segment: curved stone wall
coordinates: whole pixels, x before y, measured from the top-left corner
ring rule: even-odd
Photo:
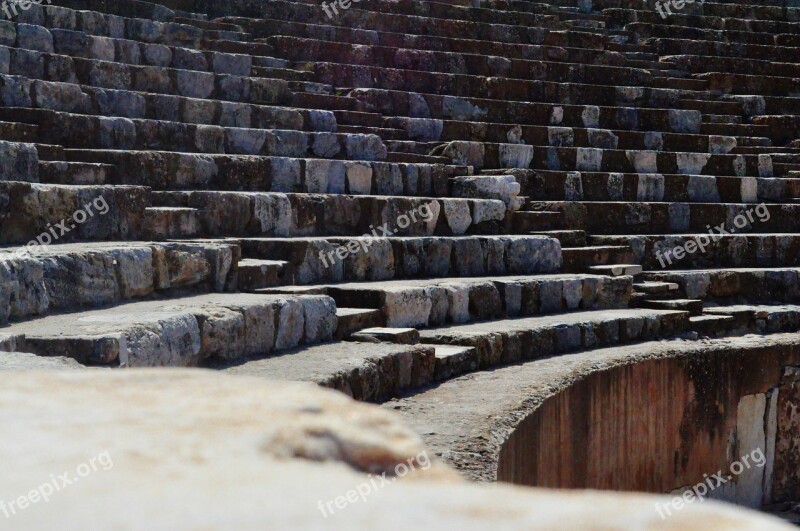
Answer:
[[[497,480],[542,487],[608,489],[662,493],[679,492],[707,480],[708,496],[754,507],[767,503],[798,499],[798,426],[800,345],[787,342],[768,343],[743,339],[738,342],[694,346],[691,351],[609,367],[588,374],[550,396],[520,422],[501,447],[497,471]],[[721,471],[724,482],[712,478]]]

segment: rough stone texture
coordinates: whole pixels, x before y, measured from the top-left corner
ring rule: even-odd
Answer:
[[[408,461],[427,463],[422,442],[397,417],[374,407],[354,403],[342,395],[298,383],[264,382],[257,379],[198,372],[165,371],[161,373],[130,371],[84,374],[18,373],[0,375],[0,419],[16,436],[2,439],[0,450],[7,456],[6,471],[0,483],[0,500],[14,500],[31,489],[30,478],[68,472],[71,478],[84,471],[94,457],[95,469],[67,489],[54,494],[47,503],[37,502],[13,516],[15,529],[82,529],[99,526],[110,528],[155,526],[173,529],[260,527],[266,521],[277,528],[325,528],[343,529],[385,527],[404,530],[411,519],[427,527],[456,526],[460,529],[555,527],[636,529],[662,525],[652,506],[658,498],[631,494],[556,493],[505,486],[493,490],[459,481],[430,454],[432,466],[423,471],[421,467],[395,482],[391,475],[397,465]],[[710,525],[765,530],[786,528],[767,517],[709,503],[679,511],[669,522],[684,529],[701,529]],[[325,518],[316,507],[370,480],[366,473],[378,474],[388,471],[391,484]],[[174,509],[190,501],[197,509],[187,512]],[[131,514],[148,515],[147,523],[132,521]],[[386,519],[386,514],[403,514],[402,518]]]

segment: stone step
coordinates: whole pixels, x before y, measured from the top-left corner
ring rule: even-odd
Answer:
[[[23,142],[34,143],[39,142],[39,138],[38,134],[39,128],[35,125],[16,122],[4,121],[0,123],[0,140],[12,142]]]
[[[383,160],[386,155],[386,147],[378,136],[321,132],[308,132],[275,129],[235,128],[190,124],[160,120],[112,118],[42,110],[29,110],[22,119],[32,121],[41,127],[39,136],[42,141],[70,148],[87,149],[98,147],[106,149],[193,152],[211,154],[226,154],[328,158],[347,158],[357,160]]]
[[[586,271],[593,274],[606,275],[614,277],[625,276],[636,276],[642,273],[642,267],[637,264],[626,264],[616,263],[618,264],[599,265],[595,265],[587,268]]]
[[[566,62],[532,61],[514,58],[492,59],[484,55],[372,46],[365,52],[362,46],[281,35],[270,38],[267,42],[273,46],[282,57],[305,64],[309,62],[338,64],[343,67],[380,65],[386,68],[482,76],[501,76],[512,79],[530,79],[532,74],[538,80],[581,80],[603,86],[613,76],[621,85],[649,85],[652,77],[645,69],[626,66],[614,66],[583,64],[578,72],[577,65]],[[690,79],[702,90],[706,84]]]
[[[379,309],[387,327],[419,327],[441,326],[447,323],[458,323],[557,313],[569,311],[625,307],[630,296],[631,279],[581,274],[567,275],[512,276],[508,277],[407,280],[329,285],[312,291],[333,297],[338,306]],[[288,288],[259,291],[268,294],[299,294],[307,291]]]
[[[696,332],[704,337],[722,337],[729,334],[733,330],[736,319],[732,316],[716,315],[701,315],[689,317],[690,322],[689,329]]]
[[[39,161],[39,179],[40,183],[67,185],[105,185],[115,182],[115,166],[107,164],[74,162],[54,161]]]
[[[527,233],[557,230],[564,226],[562,212],[552,211],[526,211],[522,210],[513,212],[513,227],[516,233]]]
[[[561,247],[556,239],[539,236],[525,236],[397,237],[368,237],[339,238],[334,237],[256,238],[237,239],[230,242],[240,245],[246,258],[280,260],[288,263],[284,278],[287,284],[305,285],[335,282],[370,281],[402,279],[464,277],[480,277],[488,275],[543,274],[558,272],[562,264]]]
[[[800,227],[796,218],[798,205],[763,203],[759,204],[713,203],[676,203],[640,201],[636,203],[620,202],[551,202],[529,202],[529,208],[546,212],[561,212],[564,223],[572,229],[583,230],[596,235],[707,234],[719,234],[718,230],[711,228],[720,227],[728,233],[745,236],[749,234],[782,233],[800,232]]]
[[[378,135],[383,141],[398,140],[407,140],[407,135],[405,130],[393,128],[379,128],[363,126],[354,126],[342,125],[340,124],[337,129],[341,133]]]
[[[334,335],[336,339],[342,340],[353,334],[361,331],[365,329],[382,327],[385,323],[381,311],[377,309],[351,308],[337,307],[336,313],[337,317],[337,327]]]
[[[416,15],[404,14],[397,3],[381,2],[373,6],[352,7],[338,15],[329,16],[315,4],[308,4],[304,2],[287,2],[274,0],[269,4],[260,6],[250,11],[244,11],[238,5],[236,14],[247,17],[309,22],[324,25],[361,28],[366,27],[378,31],[401,32],[424,35],[448,36],[454,34],[461,35],[453,30],[464,25],[458,20],[468,20],[473,30],[470,35],[477,39],[519,43],[526,42],[538,32],[531,32],[545,20],[552,20],[549,16],[455,6],[442,3],[429,3],[423,4],[425,11],[421,12],[417,8],[409,6],[407,12]],[[498,36],[490,30],[498,24],[505,24],[503,35]],[[259,32],[242,21],[244,28],[258,36]],[[240,19],[227,17],[225,21],[239,23]],[[365,7],[377,10],[368,12]],[[377,11],[379,5],[384,9]]]
[[[236,263],[239,253],[238,247],[224,242],[189,243],[113,243],[99,242],[69,244],[53,243],[48,246],[0,247],[0,325],[12,320],[20,321],[55,312],[73,311],[118,303],[133,299],[170,296],[176,293],[234,290],[236,286]],[[42,237],[43,245],[48,241]]]
[[[440,382],[477,370],[477,361],[478,363],[477,350],[473,347],[469,347],[450,345],[434,345],[436,361],[434,376],[435,381]]]
[[[85,364],[116,367],[189,366],[203,365],[214,359],[231,360],[270,353],[296,347],[301,344],[313,344],[331,339],[336,326],[335,304],[331,298],[318,296],[284,297],[250,294],[209,294],[199,296],[124,304],[100,310],[49,316],[11,325],[7,332],[24,334],[26,351],[43,356],[67,356]]]
[[[620,102],[619,88],[606,83],[612,83],[611,79],[598,75],[594,77],[575,74],[565,82],[554,73],[547,75],[552,79],[544,80],[516,79],[505,77],[495,77],[395,69],[376,66],[349,65],[324,62],[314,62],[315,81],[339,87],[397,89],[422,93],[435,93],[444,86],[448,87],[444,95],[463,97],[485,97],[487,82],[493,85],[491,94],[496,99],[515,101],[532,101],[557,102],[555,95],[566,91],[575,95],[576,104],[614,106]],[[660,107],[657,102],[661,96],[676,95],[669,89],[650,87],[650,75],[647,71],[632,70],[640,74],[625,82],[639,96],[632,103],[639,107],[651,106]],[[688,97],[699,97],[704,92],[680,91]],[[401,79],[405,82],[399,88],[396,79]]]
[[[145,212],[145,218],[143,222],[143,235],[150,239],[159,240],[195,238],[201,236],[202,214],[198,209],[178,207],[146,207]]]
[[[625,201],[660,200],[670,202],[702,203],[717,202],[746,203],[761,201],[784,202],[800,194],[800,177],[775,178],[666,174],[616,173],[606,172],[577,172],[542,170],[509,169],[502,172],[513,176],[521,187],[521,193],[535,201],[546,200]],[[494,170],[485,173],[495,174]]]
[[[250,292],[266,288],[282,285],[286,283],[286,276],[290,263],[279,260],[264,260],[258,259],[244,258],[238,261],[238,289],[244,292]]]
[[[419,344],[420,340],[419,332],[413,328],[404,328],[396,327],[392,328],[384,327],[376,327],[362,330],[350,336],[349,340],[352,341],[373,343],[382,342],[411,345]]]
[[[478,97],[460,97],[430,93],[412,93],[395,90],[372,88],[358,88],[348,91],[350,95],[386,116],[407,116],[417,118],[482,121],[489,115],[494,123],[537,125],[547,124],[555,126],[689,133],[699,133],[701,125],[702,112],[695,110],[656,108],[637,108],[621,102],[615,102],[610,106],[566,104],[560,101],[551,103],[486,99]]]
[[[408,153],[389,151],[387,154],[386,161],[394,163],[417,164],[423,163],[426,164],[451,164],[454,162],[448,157],[439,156],[421,155],[412,153]]]
[[[191,191],[187,192],[154,192],[152,196],[155,206],[193,208],[200,210],[202,232],[205,237],[258,237],[345,236],[375,238],[385,231],[394,236],[456,236],[479,233],[496,233],[502,229],[507,207],[501,200],[483,199],[428,198],[361,195],[357,196],[313,194],[293,194],[250,192],[246,193]]]
[[[644,282],[634,283],[633,288],[636,292],[642,293],[648,295],[666,295],[679,291],[679,285],[676,283],[668,282],[646,281]],[[642,274],[641,270],[636,274]]]
[[[798,269],[793,267],[785,267],[766,266],[762,268],[721,268],[665,271],[647,271],[642,276],[649,281],[676,283],[683,297],[708,300],[740,300],[765,303],[772,302],[795,302],[800,296],[800,287],[798,283]]]
[[[301,16],[284,3],[277,9],[268,14],[260,13],[255,17],[228,16],[224,19],[242,25],[253,35],[261,38],[274,35],[292,35],[319,39],[370,45],[377,44],[416,47],[423,49],[479,52],[485,50],[487,54],[501,56],[514,55],[513,49],[525,50],[516,53],[524,57],[537,53],[527,50],[546,45],[545,52],[550,52],[551,47],[573,48],[579,52],[603,54],[603,35],[574,31],[550,31],[546,28],[539,27],[532,31],[519,27],[504,25],[502,35],[498,35],[482,24],[470,23],[472,32],[467,40],[457,31],[440,31],[441,26],[458,26],[458,24],[445,20],[423,31],[418,30],[426,21],[402,24],[405,17],[393,16],[394,25],[381,26],[374,23],[332,24],[332,19],[316,17],[316,12],[304,8]],[[395,4],[386,7],[386,13],[395,13]],[[594,55],[582,55],[587,62],[593,60]],[[560,57],[563,51],[555,50]]]
[[[590,247],[567,248],[562,248],[563,265],[561,269],[565,272],[575,273],[579,272],[590,271],[593,266],[617,266],[620,264],[627,264],[633,261],[633,253],[629,246],[588,246]],[[594,270],[593,272],[599,273],[599,271]]]
[[[695,135],[686,133],[650,132],[571,127],[488,123],[483,121],[460,121],[402,117],[386,117],[383,126],[404,130],[409,140],[420,142],[453,141],[466,141],[490,143],[519,143],[537,146],[598,148],[603,149],[670,151],[678,152],[726,154],[738,145],[737,139],[710,135]],[[750,144],[766,144],[770,140],[766,138],[748,139]]]
[[[700,316],[703,312],[703,300],[687,299],[672,299],[670,300],[647,300],[643,302],[643,306],[647,308],[663,310],[674,310],[687,312],[692,316]]]
[[[703,114],[703,123],[726,124],[742,124],[742,117],[739,115],[710,114],[709,114]]]
[[[343,96],[337,96],[326,94],[319,94],[303,92],[293,92],[290,99],[291,104],[300,108],[317,109],[324,109],[332,111],[342,110],[349,111],[360,111],[364,108],[360,101],[354,98]]]
[[[549,316],[523,318],[503,321],[501,326],[495,321],[446,327],[420,331],[422,343],[475,347],[477,351],[477,364],[480,371],[501,364],[517,363],[575,351],[606,347],[628,342],[641,341],[673,336],[687,330],[689,325],[689,313],[680,311],[654,310],[606,310],[602,311],[588,311]]]
[[[770,155],[734,155],[703,153],[682,153],[647,150],[623,150],[587,148],[538,146],[515,146],[511,144],[499,144],[503,149],[492,150],[488,149],[478,150],[482,156],[473,157],[475,162],[474,166],[490,169],[499,168],[529,168],[546,170],[673,174],[696,175],[773,177],[773,163]],[[459,143],[451,142],[454,147],[469,146],[474,143],[463,142]]]
[[[0,117],[17,120],[25,116],[28,123],[38,123],[37,115],[30,107],[51,111],[104,116],[172,121],[181,123],[230,127],[272,129],[272,128],[328,132],[336,132],[336,119],[332,112],[313,109],[301,109],[258,104],[195,98],[191,97],[87,86],[72,83],[29,80],[21,76],[11,76],[0,74],[0,94],[8,104],[6,108],[0,109]]]
[[[40,237],[45,241],[51,226],[58,236],[58,242],[134,239],[141,233],[145,207],[148,201],[148,189],[141,187],[119,186],[69,186],[0,180],[0,196],[3,202],[4,214],[0,219],[0,245],[23,244]]]
[[[282,157],[261,157],[238,155],[221,155],[150,151],[110,150],[83,150],[71,149],[66,151],[66,157],[72,162],[98,163],[116,166],[113,185],[145,185],[155,190],[222,190],[248,192],[264,191],[362,195],[377,194],[397,196],[422,197],[438,194],[450,195],[452,186],[450,179],[454,174],[463,176],[463,169],[427,164],[409,164],[374,161],[352,161]]]
[[[742,334],[748,333],[773,334],[787,332],[794,332],[800,329],[800,306],[791,304],[777,305],[768,303],[751,305],[747,304],[716,306],[711,306],[705,310],[707,315],[720,316],[726,316],[734,320],[735,332]]]
[[[582,247],[586,246],[586,234],[584,231],[574,230],[554,230],[550,231],[533,231],[528,234],[535,236],[544,236],[557,239],[561,244],[562,248],[567,247]]]
[[[209,98],[233,102],[261,104],[284,104],[290,101],[289,81],[263,78],[152,66],[131,65],[116,62],[74,57],[64,60],[67,56],[17,49],[9,49],[11,55],[9,73],[33,79],[58,82],[64,79],[98,88],[138,91],[203,99]],[[44,69],[44,60],[62,65],[58,71]]]
[[[267,357],[257,357],[244,362],[237,362],[225,364],[217,363],[213,367],[227,374],[252,376],[273,380],[307,381],[342,392],[358,400],[372,402],[381,402],[400,395],[408,390],[422,387],[434,382],[436,361],[434,347],[429,345],[409,345],[390,343],[367,343],[344,341],[302,348]]]
[[[648,270],[674,269],[728,267],[739,268],[756,267],[791,267],[798,263],[798,245],[800,241],[798,234],[760,234],[754,233],[746,234],[720,235],[716,228],[712,236],[709,232],[690,234],[675,234],[616,236],[592,236],[589,243],[595,245],[630,245],[633,250],[636,261]]]

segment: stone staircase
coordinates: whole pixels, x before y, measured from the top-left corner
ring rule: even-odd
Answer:
[[[793,52],[800,43],[800,7],[705,1],[664,19],[644,4],[607,0],[536,3],[521,0],[456,2],[366,0],[330,18],[315,1],[55,0],[0,23],[0,320],[0,345],[9,352],[73,358],[82,364],[113,367],[200,366],[270,378],[311,381],[377,403],[468,373],[570,353],[665,338],[777,333],[800,330],[800,202],[800,101]]]

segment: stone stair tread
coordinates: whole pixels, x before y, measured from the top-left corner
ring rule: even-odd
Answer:
[[[274,356],[254,358],[241,362],[216,364],[212,367],[228,374],[253,376],[274,380],[308,381],[341,391],[359,400],[375,402],[389,399],[409,389],[425,386],[434,380],[435,356],[433,346],[409,345],[385,342],[371,342],[339,341],[316,346],[303,347]]]
[[[722,324],[729,323],[734,321],[734,317],[726,315],[703,315],[699,316],[691,316],[689,319],[690,323],[695,324]]]
[[[704,301],[695,299],[664,299],[660,300],[656,299],[651,299],[643,301],[644,307],[669,310],[681,310],[689,312],[691,316],[698,316],[703,313]]]
[[[597,274],[606,274],[612,276],[636,276],[642,273],[642,266],[635,264],[609,264],[607,265],[596,265],[588,268],[589,272]]]
[[[673,292],[678,290],[680,286],[676,283],[664,282],[644,281],[646,282],[634,283],[633,287],[636,291],[652,295]]]
[[[26,349],[42,356],[66,355],[86,364],[130,366],[196,366],[217,357],[230,359],[292,348],[303,342],[314,343],[331,339],[335,326],[335,304],[327,297],[286,297],[252,294],[212,293],[187,297],[127,303],[105,308],[43,317],[13,324],[6,329],[9,333],[24,334]]]

